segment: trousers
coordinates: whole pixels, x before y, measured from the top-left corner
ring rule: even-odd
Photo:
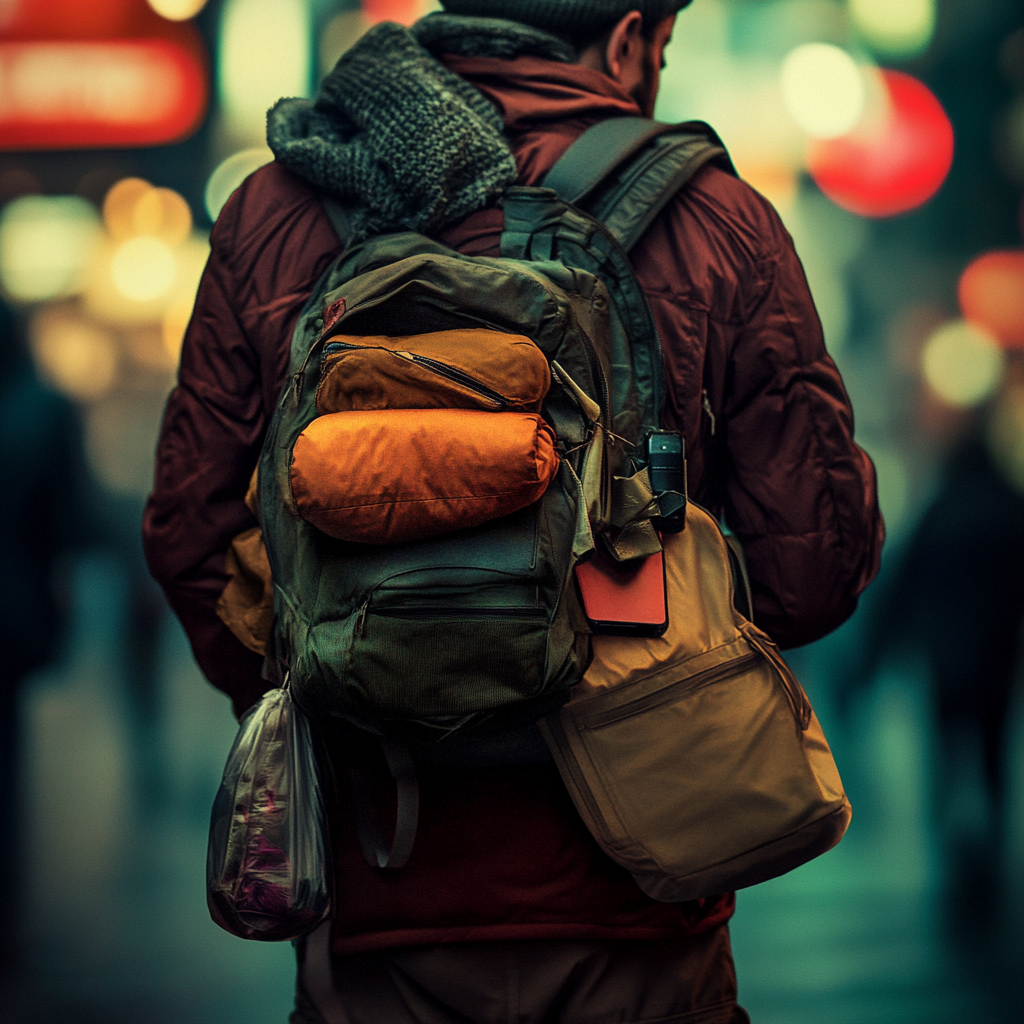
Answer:
[[[700,935],[652,941],[517,940],[406,947],[340,956],[331,953],[329,921],[298,946],[299,964],[295,1009],[289,1024],[675,1024],[749,1024],[749,1017],[737,1003],[736,979],[727,924]]]

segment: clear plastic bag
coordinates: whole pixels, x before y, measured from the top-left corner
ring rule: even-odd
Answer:
[[[309,722],[290,695],[287,680],[283,688],[270,691],[246,714],[227,760],[221,784],[212,808],[207,860],[207,902],[214,922],[241,938],[271,941],[295,939],[310,932],[330,914],[329,862],[323,789]]]

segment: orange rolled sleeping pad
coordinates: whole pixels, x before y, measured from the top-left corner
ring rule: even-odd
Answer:
[[[477,525],[514,512],[539,499],[559,468],[554,432],[539,414],[434,408],[430,409],[392,409],[328,413],[313,419],[295,442],[291,471],[292,492],[299,515],[330,536],[350,542],[380,544],[417,540]]]

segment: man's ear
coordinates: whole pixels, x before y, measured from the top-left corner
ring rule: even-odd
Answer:
[[[643,17],[638,10],[628,12],[615,26],[608,39],[604,56],[607,73],[618,81],[622,81],[624,70],[639,60],[642,61],[643,45],[642,31]]]

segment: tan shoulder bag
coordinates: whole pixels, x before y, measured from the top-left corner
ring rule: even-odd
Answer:
[[[826,739],[804,692],[767,636],[734,609],[732,572],[725,538],[710,515],[690,502],[684,531],[664,537],[669,613],[669,629],[658,638],[593,636],[593,662],[567,705],[539,724],[579,813],[607,855],[630,871],[644,892],[661,901],[685,901],[752,885],[786,872],[832,848],[844,834],[852,813]]]

